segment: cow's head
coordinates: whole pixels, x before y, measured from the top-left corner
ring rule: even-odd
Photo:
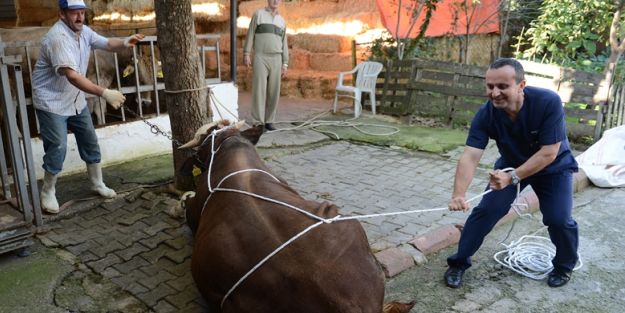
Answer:
[[[197,176],[206,169],[207,162],[210,158],[213,149],[217,149],[225,140],[234,136],[239,136],[248,140],[252,144],[255,146],[263,132],[262,125],[250,128],[240,131],[246,121],[241,121],[234,124],[228,120],[222,120],[212,123],[206,124],[199,128],[196,132],[193,139],[182,145],[177,149],[194,149],[196,150],[193,156],[186,160],[180,170],[181,174],[187,176]]]

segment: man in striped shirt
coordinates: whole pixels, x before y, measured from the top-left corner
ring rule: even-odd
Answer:
[[[55,195],[55,186],[58,174],[61,172],[67,149],[67,131],[71,130],[75,136],[80,156],[87,164],[87,169],[93,190],[104,197],[111,198],[116,196],[116,192],[105,185],[102,178],[100,149],[89,110],[86,104],[85,93],[101,96],[117,110],[126,99],[119,91],[107,89],[96,85],[85,77],[91,48],[118,51],[132,46],[143,39],[143,35],[137,34],[129,37],[124,40],[112,38],[108,39],[96,33],[84,24],[86,6],[83,0],[59,0],[59,19],[42,39],[40,54],[33,71],[32,83],[34,88],[33,101],[40,126],[40,130],[45,152],[43,159],[44,181],[41,193],[41,201],[44,211],[54,214],[59,212],[59,205]]]
[[[276,113],[280,92],[281,77],[286,74],[289,59],[285,21],[278,11],[281,0],[268,0],[266,7],[255,12],[251,20],[244,45],[244,64],[249,67],[253,63],[249,53],[254,47],[252,94],[252,117],[255,123],[262,123],[267,130],[275,130],[273,123]]]

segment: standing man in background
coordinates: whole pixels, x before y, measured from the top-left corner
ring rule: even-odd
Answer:
[[[125,100],[124,95],[115,90],[106,89],[95,84],[85,77],[87,70],[91,48],[102,49],[109,51],[119,51],[133,46],[144,38],[143,34],[135,34],[123,40],[103,37],[84,24],[86,6],[83,0],[59,0],[59,19],[42,39],[39,58],[34,67],[32,78],[34,91],[33,101],[40,127],[40,132],[44,147],[43,167],[45,171],[41,195],[42,209],[49,213],[55,214],[59,212],[59,206],[55,193],[55,185],[65,159],[67,147],[67,130],[74,132],[81,159],[86,162],[92,190],[104,197],[111,198],[116,196],[115,191],[107,187],[102,180],[101,157],[99,145],[89,110],[86,104],[85,93],[101,96],[115,109],[119,109]]]
[[[517,184],[523,189],[530,184],[539,200],[543,223],[547,226],[551,241],[556,246],[556,253],[552,261],[553,268],[546,283],[551,287],[560,287],[568,282],[578,259],[578,226],[572,215],[573,172],[577,172],[578,166],[572,154],[567,137],[564,110],[561,99],[555,92],[545,89],[526,86],[523,66],[516,59],[504,58],[492,63],[486,73],[485,79],[488,102],[479,109],[472,121],[465,149],[457,165],[452,198],[448,205],[451,211],[467,211],[469,207],[464,197],[490,138],[495,140],[501,156],[495,163],[495,170],[489,174],[489,187],[494,191],[485,195],[477,206],[473,209],[462,230],[457,253],[447,258],[449,268],[444,275],[446,285],[457,289],[461,284],[464,271],[471,266],[471,257],[480,247],[485,237],[500,219],[507,214],[517,194]],[[510,167],[511,171],[502,171]]]
[[[252,101],[252,117],[255,123],[264,124],[265,129],[271,131],[276,129],[273,125],[275,117],[280,94],[281,77],[286,74],[288,66],[288,50],[285,20],[280,15],[278,10],[281,0],[268,0],[266,7],[255,12],[251,20],[244,45],[244,64],[249,67],[253,62]],[[254,51],[254,58],[252,63],[250,55],[253,45]]]

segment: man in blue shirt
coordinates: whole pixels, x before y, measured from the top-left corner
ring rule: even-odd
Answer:
[[[448,206],[451,211],[466,211],[470,208],[464,198],[489,139],[495,140],[501,156],[494,165],[495,170],[489,173],[489,187],[495,191],[485,195],[477,206],[473,209],[464,226],[458,246],[458,252],[447,259],[449,267],[444,276],[447,287],[456,288],[461,285],[463,272],[471,266],[471,257],[480,247],[485,237],[500,219],[507,214],[516,196],[516,185],[520,184],[522,189],[531,184],[539,200],[544,223],[548,228],[549,235],[556,248],[556,254],[552,261],[554,268],[548,277],[548,285],[552,287],[562,286],[568,282],[578,258],[578,226],[571,216],[572,206],[572,176],[578,169],[567,140],[563,105],[560,98],[555,92],[540,88],[526,86],[523,67],[517,60],[504,58],[496,61],[490,65],[485,78],[488,102],[480,108],[472,122],[465,148],[456,170],[453,194]],[[506,168],[513,168],[513,171],[502,171]]]
[[[111,198],[116,196],[115,191],[107,187],[102,180],[100,149],[85,97],[85,93],[101,96],[117,110],[123,103],[126,97],[118,91],[104,88],[95,84],[85,77],[91,48],[118,51],[132,46],[144,38],[142,34],[132,35],[125,40],[114,38],[107,39],[96,33],[84,24],[86,7],[83,0],[59,0],[59,19],[42,39],[40,54],[33,71],[32,80],[34,90],[33,101],[40,127],[40,133],[44,146],[45,154],[43,158],[44,180],[41,192],[41,204],[44,211],[54,214],[59,212],[59,206],[55,193],[55,186],[58,174],[62,170],[67,148],[67,131],[71,130],[75,136],[80,156],[86,163],[92,189],[103,197]]]

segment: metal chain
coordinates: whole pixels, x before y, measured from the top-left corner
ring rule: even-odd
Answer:
[[[154,134],[157,135],[161,135],[167,138],[171,141],[173,142],[176,147],[183,145],[183,143],[182,143],[176,139],[169,133],[162,130],[159,126],[152,123],[145,118],[141,116],[127,106],[122,106],[125,110],[141,120],[150,127],[150,131]]]

